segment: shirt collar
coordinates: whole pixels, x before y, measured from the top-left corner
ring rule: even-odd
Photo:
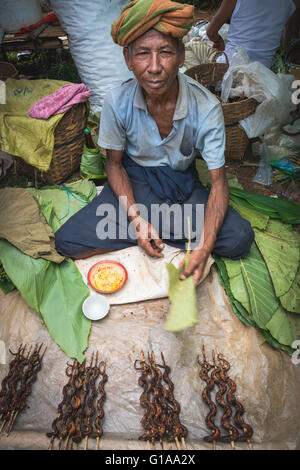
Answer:
[[[178,120],[186,117],[188,112],[187,103],[187,85],[185,77],[182,73],[179,72],[178,75],[179,89],[178,96],[173,119]],[[147,112],[147,105],[143,93],[142,88],[137,81],[137,85],[134,97],[133,105],[138,108],[143,110]]]

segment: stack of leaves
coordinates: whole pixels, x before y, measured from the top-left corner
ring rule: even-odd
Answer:
[[[40,258],[35,259],[27,255],[5,240],[0,239],[0,259],[5,273],[1,274],[2,282],[0,282],[1,288],[6,286],[9,292],[15,286],[29,306],[39,314],[46,325],[53,339],[69,357],[77,358],[80,363],[84,358],[83,352],[87,346],[91,323],[87,318],[82,315],[82,303],[89,295],[89,289],[83,282],[81,274],[72,259],[66,259],[59,264]],[[75,213],[83,207],[95,197],[97,193],[94,183],[84,180],[64,186],[51,186],[38,190],[32,188],[27,190],[38,200],[41,211],[54,232]]]
[[[234,312],[246,325],[256,327],[270,344],[291,354],[295,348],[294,341],[300,338],[300,235],[291,224],[300,224],[300,210],[299,206],[288,201],[275,199],[248,193],[236,188],[230,188],[230,203],[242,216],[250,222],[255,234],[255,241],[248,256],[237,261],[233,261],[226,258],[215,258],[221,282],[230,299]]]

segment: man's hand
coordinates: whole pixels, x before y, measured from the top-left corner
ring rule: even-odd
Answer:
[[[180,275],[180,279],[183,280],[193,274],[194,283],[196,287],[197,286],[202,277],[206,263],[210,253],[202,249],[196,249],[191,252],[189,259],[188,265]],[[183,262],[181,265],[185,264]]]
[[[137,241],[139,246],[145,250],[148,255],[152,257],[162,258],[165,256],[160,252],[163,250],[164,246],[163,242],[159,237],[156,231],[151,224],[144,219],[138,215],[131,223],[136,231]]]

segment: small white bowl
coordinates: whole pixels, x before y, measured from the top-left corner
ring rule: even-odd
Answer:
[[[100,294],[95,294],[90,296],[83,302],[82,307],[83,314],[90,320],[99,320],[105,317],[108,313],[110,308],[110,304],[104,296]]]

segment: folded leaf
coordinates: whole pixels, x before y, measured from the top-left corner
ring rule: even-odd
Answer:
[[[195,289],[193,277],[191,276],[184,280],[179,280],[179,274],[183,271],[183,267],[177,269],[173,264],[170,263],[166,265],[169,275],[169,299],[171,303],[167,319],[164,326],[167,331],[173,332],[180,331],[192,326],[198,322],[197,307],[196,289]]]

